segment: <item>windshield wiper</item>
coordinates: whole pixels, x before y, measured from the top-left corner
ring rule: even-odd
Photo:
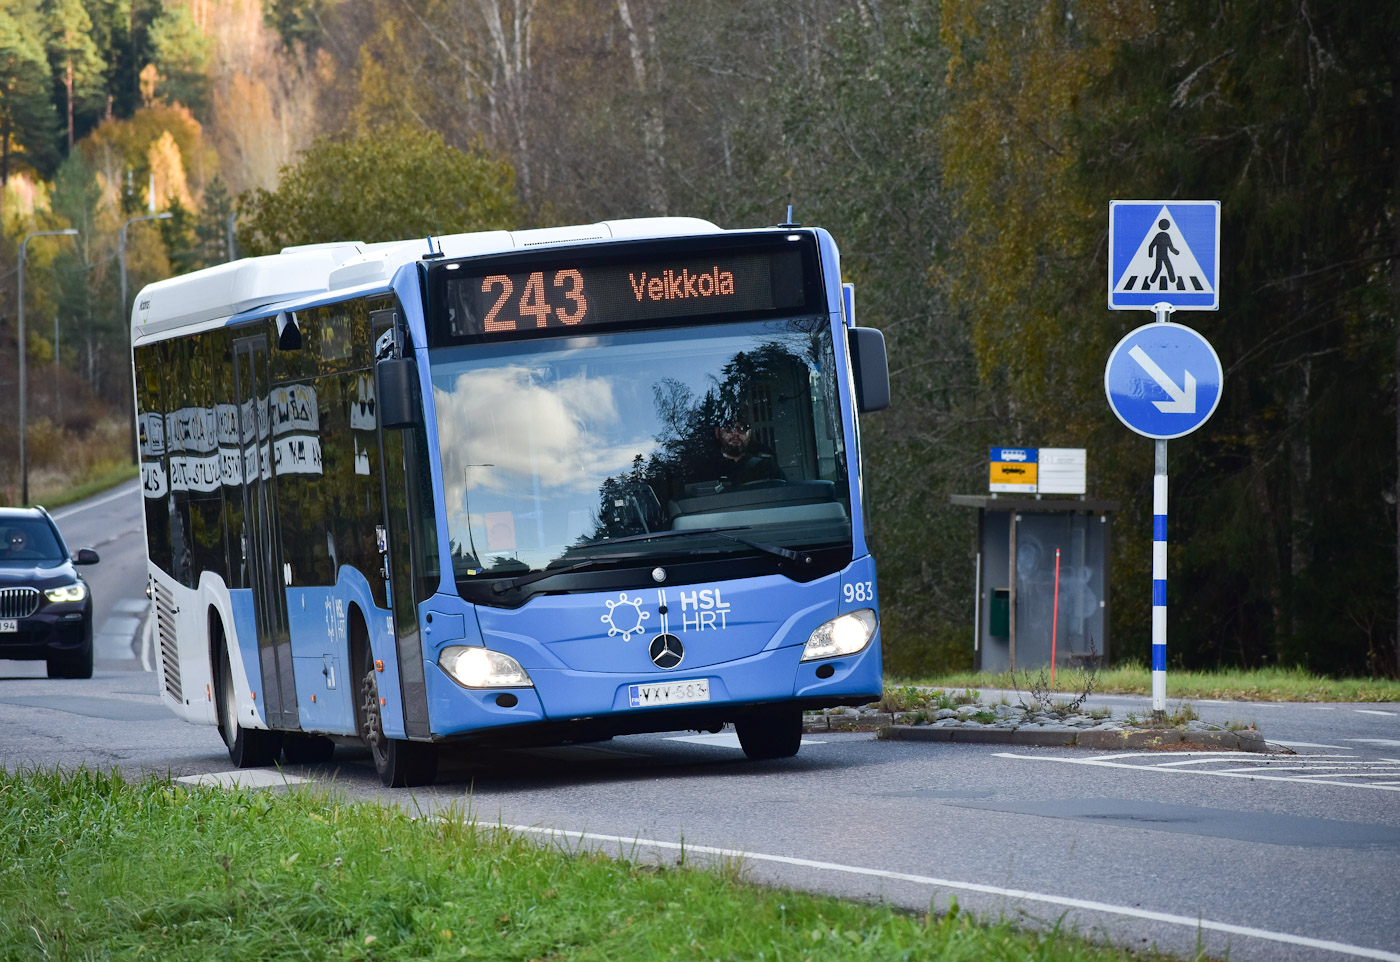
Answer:
[[[572,547],[583,548],[598,545],[661,539],[691,535],[705,535],[714,534],[724,538],[788,560],[810,562],[810,557],[780,546],[738,537],[725,532],[751,529],[752,525],[731,525],[689,529],[674,529],[609,539],[602,539],[583,543]]]
[[[592,567],[601,563],[626,560],[633,560],[647,556],[647,552],[628,552],[595,556],[564,566],[539,570],[513,578],[493,582],[491,587],[493,592],[498,594],[552,577]]]
[[[769,543],[756,541],[727,534],[720,534],[719,536],[727,539],[785,559],[810,564],[812,559],[810,555],[804,555],[790,549]],[[712,533],[719,533],[717,530]]]
[[[584,542],[571,546],[571,550],[575,548],[584,548],[602,545],[670,538],[686,535],[707,534],[749,529],[751,525],[730,525],[724,526],[688,529],[676,529],[638,534],[616,538],[607,538]]]

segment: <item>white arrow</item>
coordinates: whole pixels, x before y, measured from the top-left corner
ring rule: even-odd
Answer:
[[[1173,400],[1167,401],[1156,401],[1152,402],[1161,413],[1195,414],[1196,410],[1196,378],[1188,371],[1184,371],[1184,389],[1178,387],[1168,375],[1137,345],[1130,349],[1129,354]]]

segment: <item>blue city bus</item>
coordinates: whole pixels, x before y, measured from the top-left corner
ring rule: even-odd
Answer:
[[[854,326],[832,237],[820,228],[726,230],[692,218],[650,218],[553,229],[472,233],[385,244],[319,244],[232,262],[146,286],[133,304],[132,345],[159,692],[178,717],[219,727],[236,767],[325,761],[338,743],[364,742],[386,786],[431,783],[440,753],[459,746],[582,742],[639,732],[733,729],[749,758],[781,758],[798,752],[804,710],[868,702],[882,693],[876,572],[863,515],[858,414],[888,405],[886,350],[879,331]]]

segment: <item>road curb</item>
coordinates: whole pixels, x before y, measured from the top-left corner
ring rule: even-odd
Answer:
[[[1103,751],[1144,750],[1170,750],[1177,747],[1252,752],[1266,752],[1271,750],[1257,731],[1191,731],[1175,729],[1154,729],[1071,731],[1027,729],[964,728],[892,725],[880,728],[879,737],[885,740],[995,744],[1048,747],[1074,747]]]
[[[879,731],[879,737],[886,740],[996,744],[1047,747],[1065,747],[1075,745],[1076,732],[1066,731],[1018,729],[970,728],[941,728],[929,726],[892,725]]]
[[[1181,729],[1106,729],[1085,731],[1029,728],[953,727],[896,724],[891,713],[859,716],[833,716],[811,715],[804,720],[804,733],[875,731],[881,740],[975,744],[1001,744],[1042,747],[1074,747],[1100,751],[1148,750],[1214,750],[1256,752],[1279,752],[1285,749],[1269,745],[1258,731],[1200,731]]]

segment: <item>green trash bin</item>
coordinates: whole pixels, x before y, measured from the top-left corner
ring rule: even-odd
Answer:
[[[1000,638],[1009,638],[1010,622],[1010,592],[1009,588],[992,588],[990,607],[989,628],[990,636]]]

